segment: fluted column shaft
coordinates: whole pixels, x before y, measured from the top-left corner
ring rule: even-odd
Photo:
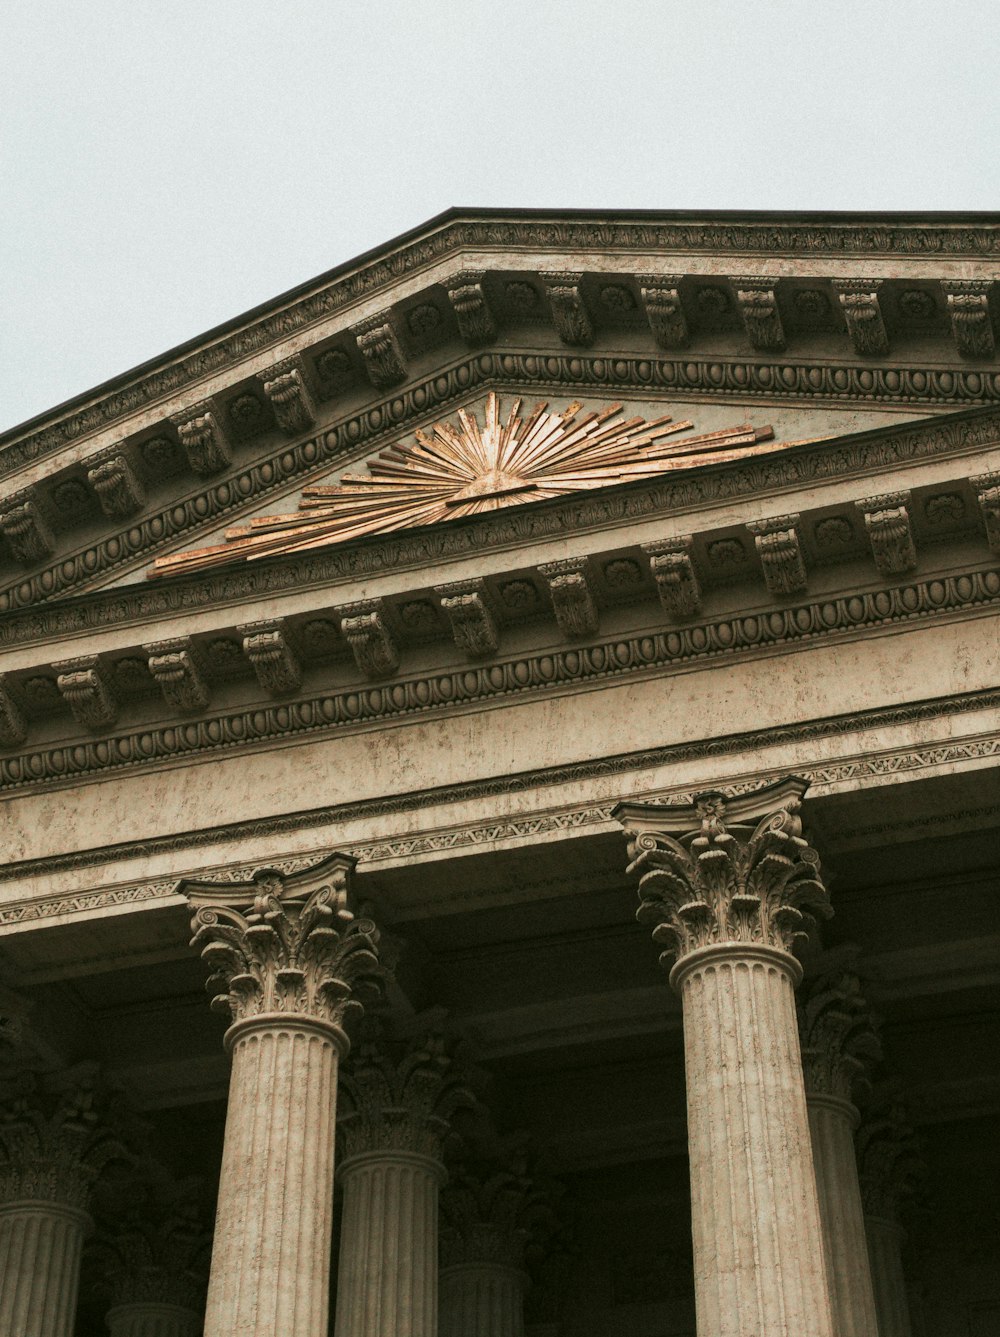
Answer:
[[[329,1262],[331,1245],[337,1067],[347,1041],[337,1026],[305,1015],[272,1014],[233,1024],[227,1035],[233,1058],[204,1337],[318,1337],[326,1331],[329,1308]]]
[[[853,1134],[858,1122],[857,1110],[851,1102],[835,1096],[808,1093],[807,1101],[813,1156],[826,1252],[826,1261],[836,1337],[880,1337],[868,1253]]]
[[[670,976],[683,1004],[697,1327],[706,1337],[833,1337],[794,1000],[800,969],[793,956],[777,948],[730,943],[696,949],[677,963]]]
[[[523,1270],[498,1262],[469,1262],[453,1265],[441,1271],[441,1303],[439,1337],[524,1337],[524,1303],[527,1277]]]
[[[901,1227],[893,1221],[880,1217],[869,1215],[864,1218],[878,1326],[878,1337],[913,1337],[905,1277],[902,1260],[902,1244],[905,1236]]]
[[[28,1200],[0,1205],[0,1332],[6,1337],[72,1337],[74,1330],[83,1244],[92,1224],[86,1211],[54,1202]]]
[[[150,1302],[121,1305],[110,1310],[106,1316],[110,1337],[200,1337],[202,1327],[200,1314],[184,1307],[170,1304]]]
[[[343,1162],[340,1176],[343,1187],[343,1211],[335,1330],[338,1337],[437,1337],[438,1289],[438,1197],[445,1170],[436,1159],[416,1153],[388,1150],[359,1154]]]

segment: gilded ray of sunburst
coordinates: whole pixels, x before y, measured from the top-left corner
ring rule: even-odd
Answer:
[[[744,424],[702,435],[677,436],[692,429],[693,422],[623,416],[621,403],[581,414],[579,402],[553,413],[544,402],[522,415],[522,399],[515,399],[505,419],[496,393],[489,393],[482,425],[473,413],[460,409],[456,423],[446,421],[415,433],[414,443],[389,447],[367,464],[368,475],[346,473],[336,485],[305,486],[298,512],[252,519],[249,524],[227,530],[223,544],[157,559],[148,574],[152,577],[200,571],[238,561],[290,554],[388,532],[451,521],[501,509],[782,448],[789,443],[774,443],[772,429]]]

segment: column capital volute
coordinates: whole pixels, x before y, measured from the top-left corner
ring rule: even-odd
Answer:
[[[230,1042],[244,1027],[302,1020],[326,1030],[343,1051],[348,1046],[342,1024],[350,1013],[363,1009],[365,998],[379,995],[384,985],[378,959],[378,931],[373,921],[355,916],[349,908],[350,880],[357,860],[339,851],[309,867],[287,874],[269,865],[258,868],[247,882],[217,882],[183,879],[176,888],[193,906],[192,943],[212,970],[208,988],[217,990],[211,1006],[231,1016]]]
[[[743,946],[770,949],[787,954],[807,936],[815,917],[832,914],[817,852],[803,835],[800,812],[809,781],[799,776],[790,776],[751,792],[730,797],[717,789],[696,794],[692,803],[682,805],[635,802],[619,802],[611,815],[622,824],[628,841],[629,873],[639,877],[639,921],[651,925],[653,939],[664,948],[660,960],[666,968],[702,948]]]
[[[435,1011],[401,1025],[385,1014],[367,1017],[349,1059],[340,1072],[338,1099],[338,1133],[341,1144],[341,1173],[347,1175],[354,1166],[376,1154],[408,1154],[424,1158],[437,1165],[441,1163],[453,1116],[461,1109],[474,1109],[478,1104],[477,1089],[482,1080],[471,1066],[467,1043],[450,1028],[444,1014]]]
[[[848,1105],[869,1087],[873,1068],[882,1058],[878,1021],[866,997],[860,976],[850,969],[834,965],[809,972],[799,994],[798,1019],[807,1099],[814,1102],[821,1099],[841,1101]]]

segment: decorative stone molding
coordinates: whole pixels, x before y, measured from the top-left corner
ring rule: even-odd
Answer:
[[[649,555],[651,572],[654,578],[662,607],[672,618],[683,619],[695,616],[701,610],[701,590],[691,556],[692,536],[686,535],[674,539],[642,544],[642,550]]]
[[[125,519],[140,510],[145,499],[145,491],[126,455],[120,450],[114,449],[88,461],[87,477],[97,496],[103,513],[111,519]]]
[[[35,500],[26,492],[22,492],[8,502],[0,513],[0,529],[14,557],[25,565],[42,560],[51,555],[55,547],[55,539],[51,527]]]
[[[784,347],[785,339],[777,301],[774,279],[734,277],[730,281],[736,291],[737,301],[747,335],[753,347],[757,349],[779,351]]]
[[[679,291],[680,275],[645,275],[637,276],[644,308],[654,339],[659,347],[669,349],[685,348],[689,341],[689,331]]]
[[[497,325],[483,286],[483,273],[476,271],[468,271],[456,274],[446,287],[462,338],[471,346],[478,347],[492,340],[497,334]]]
[[[888,574],[901,574],[916,568],[917,556],[909,515],[910,491],[900,491],[868,498],[854,503],[863,516],[878,570]]]
[[[978,503],[983,520],[988,544],[993,552],[1000,554],[1000,472],[983,474],[973,477],[969,480],[976,493]]]
[[[407,679],[386,688],[373,686],[361,694],[354,688],[296,701],[290,705],[247,708],[192,722],[182,733],[167,725],[126,732],[113,738],[61,744],[0,758],[0,790],[70,779],[83,775],[245,744],[354,727],[375,719],[398,718],[438,706],[453,706],[614,677],[808,640],[817,637],[892,625],[963,609],[991,607],[1000,603],[1000,571],[984,571],[782,608],[751,618],[735,615],[703,624],[538,655],[525,655],[493,665]]]
[[[796,526],[799,520],[799,514],[791,514],[760,521],[747,522],[746,528],[754,537],[756,548],[761,561],[766,585],[770,593],[777,596],[789,596],[804,591],[807,584],[807,574]]]
[[[513,1148],[481,1162],[474,1159],[465,1160],[452,1167],[449,1184],[442,1190],[441,1269],[465,1264],[496,1264],[519,1271],[524,1271],[526,1245],[534,1232],[548,1224],[552,1216],[547,1196],[537,1183],[525,1154]]]
[[[56,683],[58,690],[69,706],[78,723],[89,729],[103,729],[115,723],[118,712],[117,704],[97,655],[91,655],[55,662],[52,666],[57,672]]]
[[[10,748],[21,745],[27,737],[27,725],[23,712],[13,697],[7,685],[8,675],[0,672],[0,745]]]
[[[745,796],[730,800],[716,790],[696,795],[693,807],[666,808],[644,803],[620,803],[611,814],[624,826],[629,843],[629,873],[640,877],[638,921],[652,926],[654,940],[663,947],[661,964],[682,960],[698,948],[722,944],[771,947],[789,953],[797,941],[806,939],[815,913],[824,918],[831,914],[827,892],[821,878],[819,856],[803,836],[800,809],[809,781],[793,776]]]
[[[882,1057],[877,1023],[864,996],[860,979],[848,970],[835,970],[812,977],[800,995],[798,1011],[800,1038],[807,1093],[833,1097],[846,1102],[855,1100],[857,1086],[864,1087],[870,1080],[871,1069]]]
[[[588,563],[585,559],[566,559],[539,565],[538,571],[546,580],[558,625],[563,635],[574,639],[596,634],[599,628],[599,613],[588,582],[587,573]]]
[[[856,1138],[862,1196],[866,1216],[898,1224],[901,1209],[915,1197],[925,1172],[919,1141],[908,1120],[904,1106],[898,1098],[887,1096],[878,1100],[866,1110]]]
[[[383,1022],[365,1022],[365,1030],[340,1074],[338,1106],[338,1130],[346,1160],[373,1152],[400,1151],[440,1161],[451,1118],[458,1109],[475,1107],[476,1099],[458,1044],[447,1036],[435,1017],[429,1017],[408,1036],[393,1037]]]
[[[554,271],[540,273],[549,300],[555,325],[560,338],[566,344],[576,347],[589,345],[594,340],[594,329],[580,290],[580,285],[583,275],[579,273]]]
[[[484,581],[477,579],[433,587],[450,622],[456,647],[473,659],[497,653],[499,647],[499,633],[488,603]]]
[[[64,1073],[42,1076],[22,1070],[0,1095],[0,1205],[21,1201],[46,1202],[86,1212],[94,1182],[108,1164],[129,1159],[121,1134],[121,1116],[118,1099],[103,1086],[95,1065],[82,1064]]]
[[[384,622],[381,600],[368,600],[345,606],[338,610],[341,620],[341,631],[351,650],[358,668],[367,678],[378,679],[393,674],[399,666],[400,658],[398,648]]]
[[[298,691],[302,681],[302,670],[285,634],[283,621],[279,619],[241,625],[236,629],[241,633],[243,650],[253,669],[259,683],[264,689],[276,695],[282,695]]]
[[[996,341],[989,306],[989,294],[992,283],[988,280],[942,280],[941,286],[946,296],[948,312],[956,345],[962,356],[970,358],[992,358],[996,350]]]
[[[850,280],[833,280],[834,288],[837,292],[849,335],[855,351],[862,356],[883,356],[889,353],[889,341],[879,302],[879,290],[883,280]]]
[[[172,417],[180,443],[194,472],[200,475],[210,475],[225,469],[232,461],[232,446],[223,428],[221,416],[217,415],[214,404],[206,403]]]
[[[389,312],[384,311],[352,327],[351,332],[355,338],[369,377],[376,389],[387,389],[406,379],[407,369],[404,356],[393,326]]]
[[[181,637],[142,645],[147,656],[149,671],[160,687],[166,703],[178,711],[192,713],[205,709],[209,705],[210,691],[193,656],[193,643],[189,637]]]
[[[218,989],[211,1007],[230,1014],[234,1023],[278,1015],[310,1016],[340,1029],[347,1013],[364,1008],[357,991],[382,987],[377,955],[378,930],[369,919],[356,919],[348,908],[349,882],[356,860],[336,852],[313,866],[288,875],[268,867],[259,868],[250,882],[220,883],[183,879],[175,889],[194,906],[192,943],[212,970],[208,987]]]
[[[278,423],[286,433],[293,435],[310,430],[315,425],[317,410],[307,383],[304,364],[300,356],[295,356],[279,363],[258,378],[264,393],[271,405]]]

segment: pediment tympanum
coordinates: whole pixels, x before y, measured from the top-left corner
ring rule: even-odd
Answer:
[[[787,442],[774,442],[772,427],[742,424],[698,435],[691,420],[674,421],[668,414],[649,421],[639,416],[625,418],[620,403],[587,412],[576,402],[562,412],[551,412],[543,401],[526,412],[519,397],[506,409],[497,395],[490,392],[480,412],[462,409],[451,419],[415,433],[413,441],[392,446],[367,463],[367,474],[344,473],[338,483],[306,486],[296,513],[253,518],[248,524],[226,530],[224,543],[158,559],[148,573],[152,577],[201,571],[238,561],[290,554],[398,530],[449,522],[493,511],[786,448]]]

